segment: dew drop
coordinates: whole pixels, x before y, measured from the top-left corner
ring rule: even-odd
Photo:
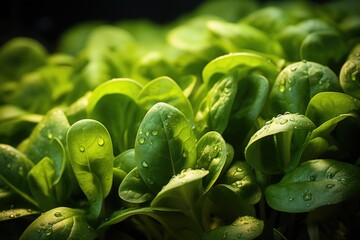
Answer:
[[[19,166],[18,170],[18,174],[21,176],[24,176],[24,170],[23,166]]]
[[[62,214],[59,212],[55,212],[54,215],[56,217],[62,217]]]
[[[306,193],[302,194],[302,197],[304,201],[308,201],[312,200],[312,194],[309,192],[304,192]]]
[[[47,236],[50,236],[51,235],[53,230],[52,231],[52,227],[49,227],[45,232],[46,237]]]
[[[307,63],[307,60],[302,60],[303,63]]]
[[[104,139],[100,137],[98,137],[97,142],[97,143],[99,146],[103,146],[105,143]]]
[[[336,185],[334,184],[327,184],[326,187],[328,189],[330,189],[334,187]]]
[[[294,198],[293,197],[289,197],[288,200],[290,202],[294,201]]]
[[[153,132],[151,133],[153,136],[157,136],[158,135],[158,131],[157,130],[153,130],[155,131],[151,131]]]
[[[143,130],[141,129],[139,129],[139,134],[143,134]]]
[[[188,155],[186,151],[183,151],[182,155],[185,159]]]
[[[327,173],[327,178],[332,179],[334,177],[333,173]]]
[[[145,142],[145,138],[141,138],[138,140],[139,144],[144,144]]]
[[[147,168],[149,166],[147,162],[146,161],[142,161],[141,165],[143,168]]]
[[[314,176],[310,176],[310,181],[315,181],[316,180],[316,176],[312,175]]]
[[[16,216],[14,214],[9,214],[11,215],[8,217],[13,218]]]
[[[14,214],[17,216],[15,217],[20,217],[22,215],[19,213]]]
[[[281,119],[279,122],[279,124],[283,125],[287,123],[288,121],[288,119],[284,118],[285,119]]]
[[[285,90],[285,85],[281,84],[279,87],[279,90],[282,94]]]
[[[239,172],[243,172],[243,169],[239,167],[237,167],[236,171]]]
[[[172,118],[173,114],[174,113],[170,113],[167,115],[167,118],[170,118],[168,119]]]
[[[84,146],[80,146],[79,149],[80,152],[84,152],[85,151],[85,147]]]
[[[47,135],[47,136],[50,141],[53,137],[53,134],[49,131],[48,130]]]
[[[293,66],[293,68],[292,66],[290,70],[293,72],[297,70],[297,67]]]
[[[150,134],[150,131],[147,130],[145,134],[147,136],[151,135]]]

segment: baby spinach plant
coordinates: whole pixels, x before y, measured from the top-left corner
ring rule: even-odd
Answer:
[[[360,152],[359,145],[360,127],[359,72],[359,6],[345,1],[335,1],[320,5],[303,1],[269,3],[264,5],[254,0],[206,1],[191,13],[168,24],[160,25],[143,20],[132,20],[109,23],[82,23],[63,33],[56,51],[50,53],[36,40],[24,37],[14,38],[0,47],[0,239],[146,239],[150,240],[287,239],[354,239],[357,235],[360,219]]]

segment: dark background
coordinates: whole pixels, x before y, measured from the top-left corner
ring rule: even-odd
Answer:
[[[131,19],[146,18],[159,23],[165,23],[173,20],[185,13],[193,10],[200,4],[207,0],[86,0],[7,0],[3,0],[0,5],[0,46],[9,39],[16,36],[25,36],[34,38],[41,42],[46,46],[50,46],[54,44],[63,31],[77,23],[88,20],[96,20],[115,21],[125,19]],[[269,2],[265,0],[259,0],[259,2]]]

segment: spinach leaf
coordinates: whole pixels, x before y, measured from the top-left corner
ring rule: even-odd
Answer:
[[[0,180],[5,183],[8,187],[21,196],[29,202],[33,204],[34,206],[38,207],[37,202],[33,198],[30,191],[26,177],[29,172],[33,166],[33,163],[27,158],[28,157],[16,149],[9,145],[4,144],[0,144]]]
[[[137,167],[136,167],[130,171],[125,177],[121,183],[118,190],[118,193],[121,199],[131,203],[142,203],[147,201],[153,198],[153,195],[142,178],[140,177],[139,172]]]
[[[197,153],[197,157],[196,161],[195,168],[200,169],[205,169],[210,172],[204,178],[203,182],[205,189],[205,193],[212,187],[219,177],[222,172],[227,160],[227,147],[225,142],[221,135],[217,132],[213,131],[205,134],[201,137],[197,143],[196,147]]]
[[[188,120],[192,120],[193,116],[193,110],[191,104],[187,98],[184,94],[182,89],[178,86],[176,82],[170,78],[165,76],[163,77],[159,77],[151,81],[144,86],[140,93],[138,97],[138,103],[142,106],[148,111],[152,106],[158,102],[163,102],[171,105],[181,110],[182,113],[186,116]]]
[[[288,114],[280,115],[265,123],[265,125],[253,135],[245,149],[245,156],[248,163],[255,169],[268,174],[275,174],[289,171],[298,165],[303,151],[307,144],[309,135],[315,126],[310,120],[303,115],[286,113]]]
[[[22,151],[30,159],[35,163],[37,163],[46,156],[50,157],[52,147],[51,146],[54,138],[58,139],[63,144],[65,143],[65,139],[67,131],[70,126],[66,117],[63,111],[58,108],[55,108],[47,113],[42,120],[33,130],[31,134],[27,140],[23,144],[19,146],[20,151]],[[62,166],[61,161],[58,166]]]
[[[90,218],[95,219],[99,216],[102,206],[103,199],[109,194],[112,185],[113,171],[113,152],[111,138],[106,128],[100,123],[95,120],[85,119],[77,122],[70,127],[67,134],[67,147],[69,152],[71,165],[74,171],[77,180],[82,190],[85,194],[88,200],[91,205],[90,210]]]
[[[254,239],[259,236],[262,232],[264,227],[264,222],[253,217],[249,216],[244,216],[237,219],[230,225],[220,227],[204,235],[204,240],[227,239],[232,239],[247,240]]]
[[[113,79],[98,86],[92,93],[88,101],[87,112],[89,117],[99,121],[107,128],[113,140],[115,153],[117,154],[126,150],[134,147],[136,132],[143,116],[145,115],[145,111],[138,105],[138,99],[142,86],[136,81],[129,79]]]
[[[358,51],[357,55],[355,54],[354,53],[355,56],[348,58],[344,64],[342,65],[339,77],[340,83],[341,86],[344,92],[349,95],[359,99],[360,97],[360,55]]]
[[[307,212],[315,209],[319,207],[338,203],[355,197],[359,197],[360,185],[360,170],[354,165],[330,159],[319,159],[305,162],[286,174],[284,176],[279,183],[267,187],[265,191],[266,200],[271,207],[277,210],[287,212]]]
[[[280,72],[276,79],[273,87],[271,90],[268,103],[269,113],[270,116],[276,116],[277,114],[281,114],[287,111],[293,113],[305,114],[306,109],[310,99],[318,93],[328,91],[336,92],[341,90],[338,79],[334,72],[329,68],[314,62],[300,61],[289,65]]]
[[[84,211],[79,209],[75,209],[64,207],[59,207],[50,210],[41,215],[31,223],[23,233],[20,238],[21,240],[30,239],[94,239],[98,236],[95,230],[87,221]]]
[[[157,103],[148,111],[140,125],[137,135],[135,145],[135,158],[138,170],[141,177],[152,191],[157,192],[170,180],[172,176],[193,165],[196,157],[195,140],[195,136],[192,130],[189,122],[184,115],[177,108],[165,103]]]

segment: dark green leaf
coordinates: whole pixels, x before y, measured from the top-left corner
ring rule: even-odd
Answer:
[[[186,118],[177,108],[165,103],[157,103],[148,111],[139,128],[135,144],[135,157],[139,173],[147,185],[152,191],[157,192],[169,181],[172,176],[193,165],[196,157],[196,148],[195,137],[190,124]]]
[[[292,171],[286,174],[279,183],[269,186],[265,192],[266,200],[271,207],[279,211],[290,212],[307,212],[315,209],[319,207],[338,203],[355,197],[359,197],[360,187],[360,173],[359,168],[351,164],[329,159],[320,159],[307,161],[300,165]]]

